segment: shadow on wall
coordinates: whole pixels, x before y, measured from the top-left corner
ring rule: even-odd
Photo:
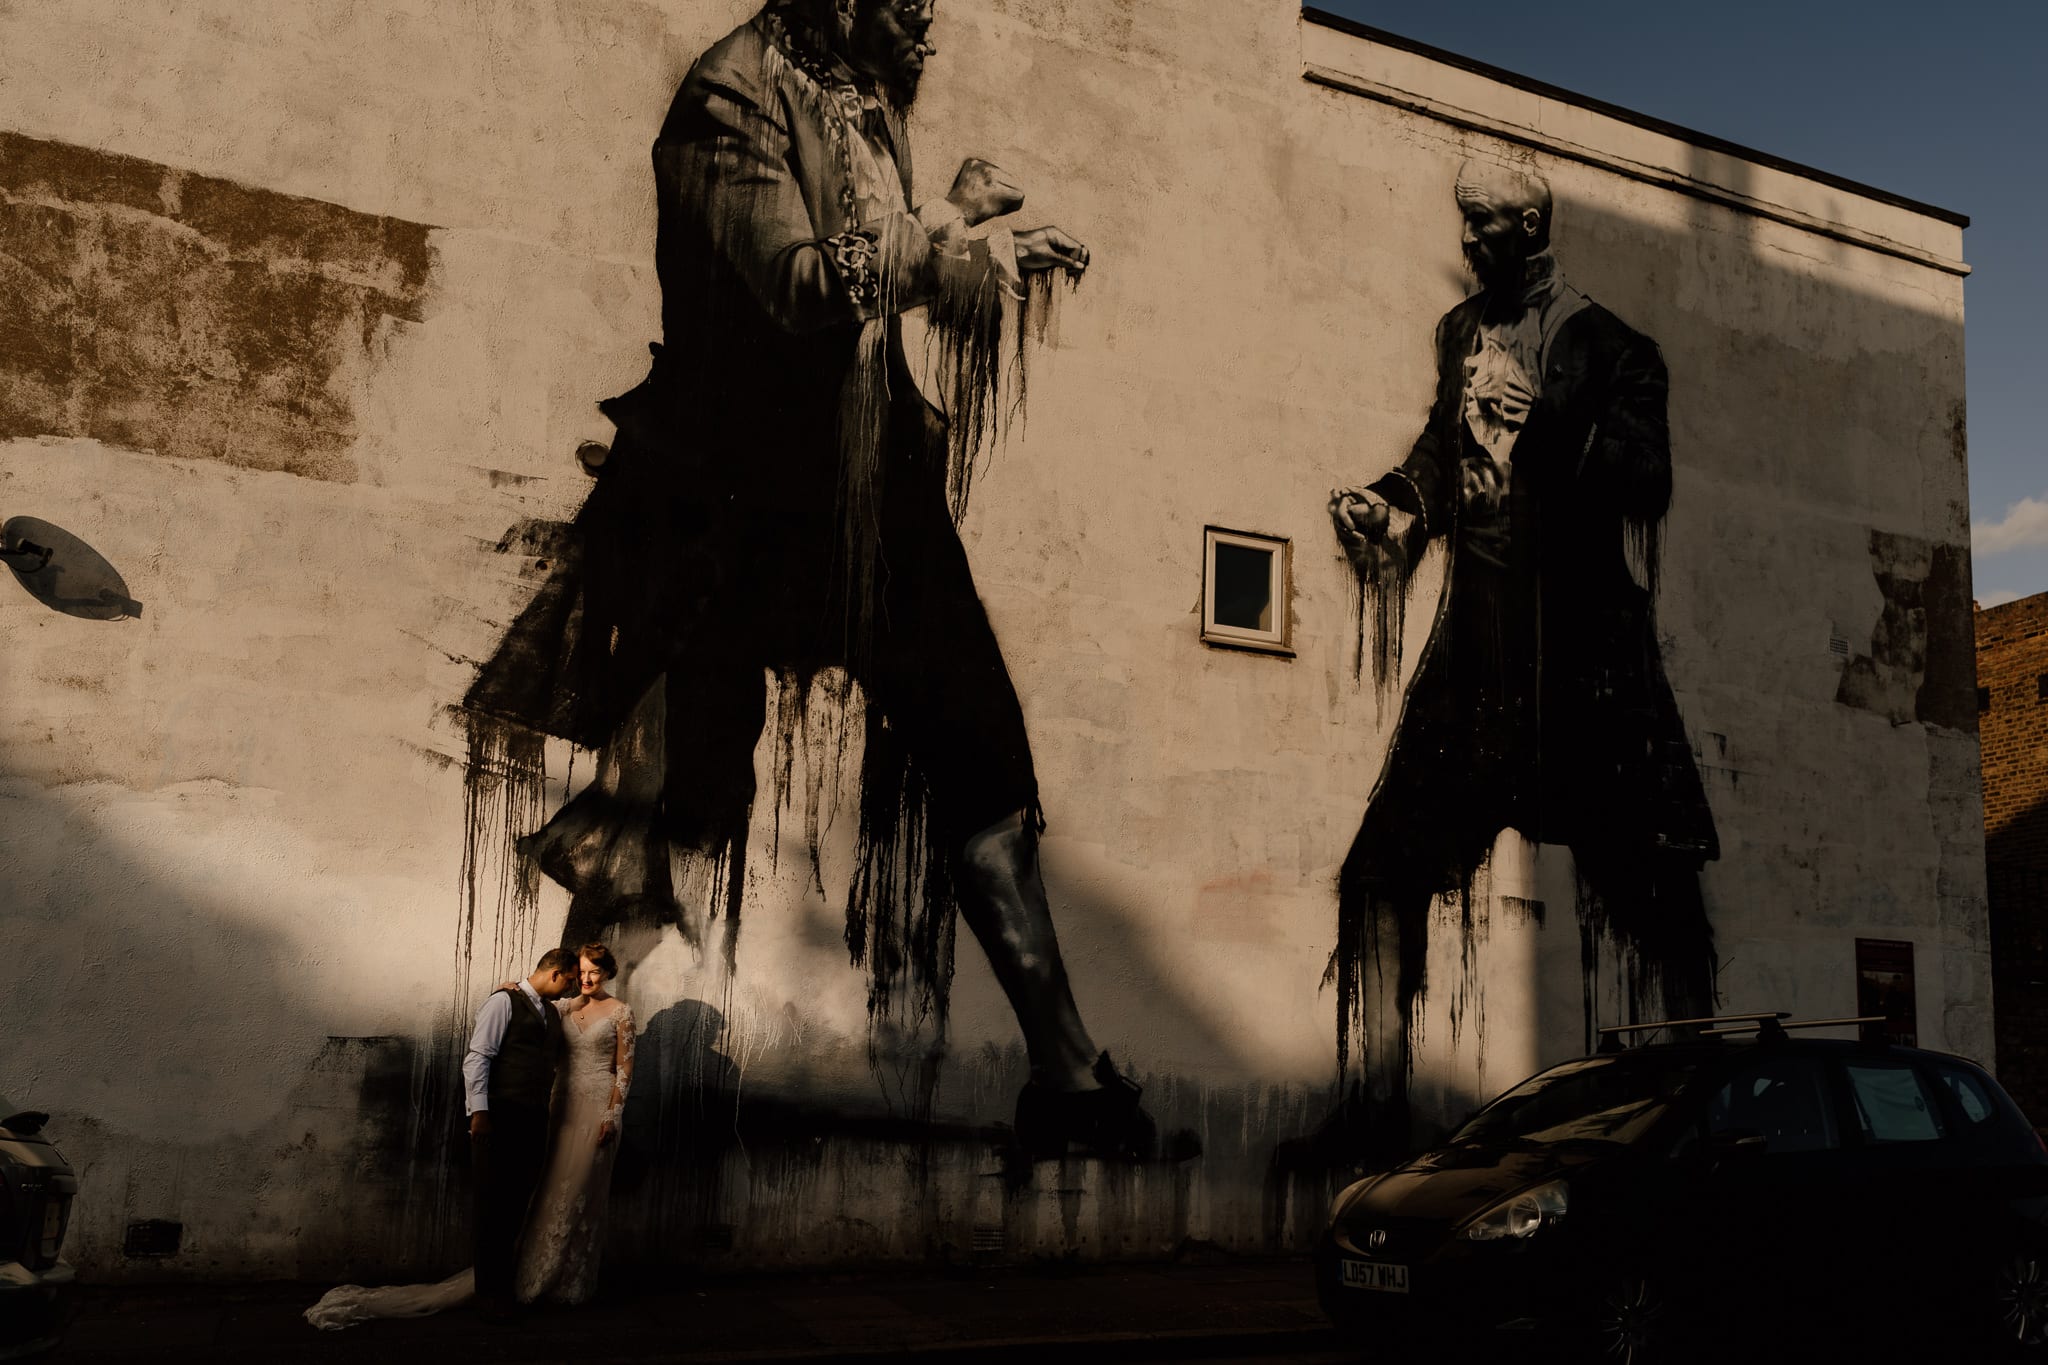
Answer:
[[[729,1250],[730,1239],[705,1232],[718,1224],[719,1191],[714,1181],[704,1179],[705,1168],[742,1140],[739,1124],[742,1077],[740,1066],[717,1049],[725,1028],[725,1015],[707,1002],[687,998],[657,1012],[645,1022],[637,1045],[635,1083],[625,1106],[613,1190],[614,1221],[628,1245],[673,1248],[698,1243]]]
[[[60,527],[34,517],[13,517],[0,527],[0,556],[23,589],[49,609],[75,618],[113,621],[141,616],[143,604],[133,599],[121,574],[86,542]]]
[[[1092,897],[1060,896],[1057,906],[1074,959],[1115,963],[1119,996],[1136,1006],[1101,1018],[1101,1043],[1141,1055],[1172,1038],[1175,1053],[1140,1078],[1164,1138],[1157,1160],[1031,1162],[1016,1149],[1010,1110],[1029,1073],[1022,1046],[989,1047],[941,1058],[937,1085],[948,1119],[897,1108],[879,1083],[870,1104],[752,1087],[725,1050],[726,1016],[711,1002],[685,998],[645,1021],[623,1127],[613,1206],[613,1262],[624,1272],[731,1258],[745,1264],[850,1261],[865,1257],[967,1259],[1000,1244],[1003,1255],[1171,1254],[1191,1237],[1200,1196],[1203,1237],[1242,1251],[1298,1249],[1304,1230],[1267,1216],[1257,1198],[1275,1142],[1311,1124],[1329,1107],[1330,1091],[1253,1082],[1217,1085],[1173,1074],[1190,1057],[1225,1074],[1250,1075],[1250,1065],[1227,1032],[1185,992],[1121,905]],[[890,1072],[929,1060],[928,1043],[906,1039],[901,1054],[884,1038],[880,1066]],[[822,1053],[793,1060],[800,1069],[833,1059]],[[1302,1201],[1320,1211],[1321,1195]]]
[[[889,1112],[880,1102],[866,1111],[787,1095],[748,1092],[740,1066],[718,1049],[726,1019],[715,1005],[688,998],[655,1013],[643,1031],[614,1180],[609,1267],[625,1278],[659,1277],[680,1264],[788,1265],[855,1264],[878,1259],[964,1261],[998,1250],[1008,1256],[1080,1253],[1088,1240],[1124,1239],[1116,1252],[1168,1254],[1189,1236],[1189,1192],[1201,1161],[1165,1159],[1136,1165],[1084,1159],[1034,1164],[1017,1152],[1008,1123],[937,1121]],[[1049,1198],[1067,1205],[1065,1218],[1042,1219],[1039,1208]],[[1084,1227],[1079,1201],[1093,1203]]]
[[[1986,861],[1995,866],[2036,869],[2048,875],[2048,796],[2001,824],[1996,830],[1986,832]]]
[[[447,1163],[447,1124],[424,1123],[415,1104],[432,1047],[405,1038],[332,1036],[332,1022],[307,1003],[327,993],[320,971],[276,913],[296,899],[288,868],[257,874],[275,882],[223,888],[205,850],[228,827],[261,838],[261,798],[208,780],[140,794],[91,784],[45,790],[18,786],[0,797],[0,821],[9,832],[4,879],[10,890],[10,946],[21,970],[70,1004],[53,1015],[33,1011],[17,1017],[0,1070],[0,1093],[53,1114],[48,1131],[83,1176],[66,1255],[93,1277],[327,1277],[356,1266],[439,1274],[450,1245],[432,1235],[438,1201],[459,1196],[466,1145]],[[133,1261],[122,1251],[130,1221],[163,1220],[183,1229],[175,1256]],[[164,852],[189,848],[193,860],[179,867]]]
[[[289,930],[259,912],[292,902],[289,887],[221,889],[141,856],[136,826],[164,818],[248,825],[247,794],[207,782],[152,795],[117,792],[18,796],[7,820],[27,854],[10,857],[19,884],[44,888],[25,909],[33,973],[95,1007],[13,1048],[0,1090],[57,1114],[51,1129],[85,1174],[72,1251],[99,1278],[432,1279],[467,1261],[468,1161],[460,1104],[460,1035],[341,1037],[309,1002],[324,992]],[[1142,1077],[1166,1127],[1195,1128],[1216,1156],[1122,1167],[1092,1160],[1020,1165],[1009,1152],[1008,1107],[1027,1072],[1020,1047],[958,1056],[947,1069],[947,1084],[990,1101],[990,1118],[937,1124],[890,1112],[880,1093],[866,1111],[747,1089],[740,1067],[722,1050],[726,1019],[716,1004],[685,998],[647,1018],[618,1163],[613,1235],[623,1275],[728,1258],[755,1264],[965,1258],[993,1244],[1005,1254],[1170,1254],[1191,1236],[1197,1193],[1257,1188],[1272,1136],[1303,1127],[1328,1098],[1270,1086],[1210,1087],[1164,1075]],[[1137,974],[1148,1017],[1188,1030],[1202,1055],[1235,1056],[1227,1041],[1155,963]],[[1151,962],[1134,926],[1116,906],[1072,907],[1119,962]],[[145,1261],[123,1258],[126,1224],[148,1218],[181,1225],[177,1254]],[[81,849],[93,850],[95,882],[81,889],[58,866]],[[1267,1250],[1254,1219],[1218,1238],[1241,1250]],[[79,943],[122,945],[113,959],[76,955]],[[156,843],[204,849],[192,830],[166,841]],[[34,1081],[38,1074],[67,1076],[62,1091]],[[35,960],[37,942],[69,960]],[[784,1231],[819,1235],[776,1245]]]
[[[869,1104],[753,1086],[726,1048],[727,1017],[714,1002],[684,998],[646,1017],[637,1051],[636,1082],[626,1105],[612,1207],[612,1267],[628,1277],[688,1264],[821,1264],[879,1258],[935,1260],[1077,1254],[1170,1255],[1195,1235],[1245,1253],[1298,1249],[1313,1229],[1260,1199],[1275,1143],[1314,1124],[1329,1107],[1330,1091],[1253,1082],[1217,1085],[1157,1072],[1140,1077],[1167,1141],[1160,1159],[1132,1164],[1080,1159],[1032,1163],[1015,1150],[1009,1109],[1029,1072],[1021,1047],[987,1048],[946,1058],[939,1081],[949,1120],[894,1109],[879,1083]],[[1104,1043],[1145,1048],[1149,1038],[1175,1037],[1177,1053],[1247,1076],[1250,1066],[1224,1029],[1183,992],[1124,908],[1110,901],[1062,897],[1059,910],[1088,959],[1118,963],[1118,989],[1139,1007],[1105,1022]],[[1327,1183],[1317,1171],[1290,1204],[1310,1217],[1326,1203]],[[380,1093],[390,1123],[415,1096],[393,1086]],[[799,1069],[859,1056],[850,1048],[791,1059]],[[884,1043],[883,1068],[923,1060],[925,1043],[898,1057]],[[448,1222],[459,1237],[464,1210],[452,1197]],[[447,1081],[430,1079],[419,1094],[455,1093]]]
[[[1988,890],[1994,999],[1995,1057],[1998,1079],[2035,1124],[2048,1124],[2048,869],[2009,857],[2009,847],[2040,848],[2040,843],[2022,844],[2017,833],[2009,845],[2003,836],[1989,840]],[[2006,826],[2002,834],[2032,826],[2034,840],[2048,832],[2048,800],[2041,801]]]

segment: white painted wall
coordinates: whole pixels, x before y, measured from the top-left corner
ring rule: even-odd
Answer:
[[[1852,1013],[1854,936],[1916,941],[1923,1043],[1985,1056],[1990,1035],[1975,737],[1839,706],[1835,634],[1865,654],[1882,605],[1866,544],[1873,529],[1964,544],[1962,307],[1955,228],[1664,138],[1300,22],[1286,3],[1188,6],[1171,0],[944,0],[916,132],[921,191],[940,192],[964,154],[991,156],[1030,191],[1026,221],[1056,221],[1089,243],[1095,263],[1033,371],[1029,418],[978,481],[965,539],[1030,723],[1048,816],[1045,869],[1083,1012],[1164,1117],[1199,1129],[1208,1153],[1184,1172],[1077,1169],[998,1208],[976,1150],[946,1151],[921,1197],[888,1147],[849,1144],[809,1171],[726,1158],[721,1208],[753,1211],[734,1254],[762,1261],[921,1254],[1003,1220],[1015,1249],[1145,1255],[1188,1235],[1257,1250],[1294,1240],[1321,1209],[1262,1206],[1272,1144],[1311,1129],[1331,1100],[1335,1005],[1320,983],[1335,927],[1334,879],[1390,736],[1368,687],[1352,680],[1353,586],[1323,513],[1329,488],[1375,476],[1406,453],[1433,391],[1432,325],[1464,293],[1450,185],[1458,161],[1520,126],[1603,164],[1538,151],[1559,200],[1557,252],[1570,279],[1661,344],[1670,369],[1677,494],[1666,528],[1663,653],[1701,759],[1725,851],[1705,876],[1730,1007]],[[521,517],[566,517],[586,492],[573,444],[606,429],[591,404],[637,380],[657,324],[648,145],[692,55],[752,9],[731,0],[290,0],[80,0],[0,9],[0,48],[27,54],[0,84],[0,126],[438,226],[425,321],[389,324],[356,384],[359,480],[330,484],[64,439],[0,446],[0,512],[57,520],[109,555],[147,611],[132,623],[77,622],[1,591],[0,896],[19,985],[0,1092],[43,1109],[85,1178],[71,1252],[93,1272],[309,1277],[400,1268],[377,1203],[352,1204],[361,1066],[329,1037],[428,1037],[451,1011],[463,810],[454,703],[527,590],[492,546]],[[672,942],[630,984],[642,1018],[684,997],[717,1002],[748,1091],[879,1111],[890,1088],[866,1068],[864,988],[793,845],[771,869],[763,830],[736,977]],[[1479,949],[1478,1010],[1453,1034],[1447,984],[1427,1001],[1419,1085],[1445,1117],[1581,1045],[1578,945],[1565,858],[1504,848],[1492,890],[1547,901],[1543,929],[1495,912]],[[1294,660],[1215,651],[1198,643],[1202,526],[1213,521],[1295,539]],[[971,942],[962,942],[942,1117],[1005,1120],[1020,1072],[1014,1025]],[[127,1219],[182,1219],[187,1254],[140,1268],[119,1254]],[[1038,1206],[1075,1181],[1091,1193],[1075,1226]],[[1368,78],[1380,99],[1303,80],[1304,65]],[[1386,90],[1417,92],[1471,116],[1457,121],[1387,102]],[[498,942],[478,950],[478,987],[526,949]],[[1704,184],[1787,210],[1773,219],[1697,191]],[[1616,159],[1682,173],[1691,188],[1624,175]]]

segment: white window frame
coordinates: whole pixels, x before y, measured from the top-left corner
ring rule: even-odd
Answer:
[[[1293,657],[1289,631],[1291,616],[1291,542],[1287,537],[1235,530],[1211,525],[1204,530],[1202,610],[1202,639],[1206,644]],[[1270,552],[1270,589],[1275,629],[1264,631],[1217,623],[1215,616],[1217,545],[1231,545]]]

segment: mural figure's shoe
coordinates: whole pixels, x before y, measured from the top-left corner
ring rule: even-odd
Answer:
[[[1101,1088],[1074,1092],[1056,1090],[1033,1081],[1019,1095],[1014,1130],[1019,1144],[1032,1159],[1056,1159],[1067,1154],[1070,1143],[1088,1155],[1127,1160],[1147,1160],[1157,1153],[1157,1129],[1152,1117],[1140,1106],[1141,1087],[1118,1072],[1105,1051],[1097,1060],[1092,1071]]]

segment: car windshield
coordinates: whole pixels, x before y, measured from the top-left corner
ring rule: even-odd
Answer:
[[[1452,1138],[1452,1143],[1549,1145],[1578,1141],[1626,1144],[1637,1140],[1663,1113],[1697,1069],[1693,1064],[1674,1059],[1633,1056],[1602,1056],[1570,1062],[1543,1073],[1504,1094],[1467,1122]]]

